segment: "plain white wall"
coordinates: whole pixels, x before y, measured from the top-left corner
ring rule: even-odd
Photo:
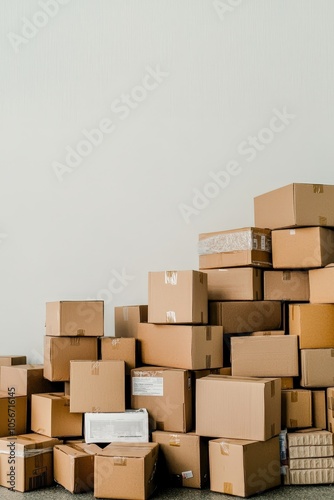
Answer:
[[[1,53],[0,76],[1,97],[0,272],[0,354],[26,354],[31,362],[41,361],[46,301],[73,299],[101,298],[106,300],[106,335],[113,335],[113,308],[117,305],[147,303],[147,271],[154,270],[198,268],[197,233],[253,225],[253,196],[292,182],[333,183],[334,65],[333,0],[2,0],[0,4]],[[95,138],[99,145],[88,146],[83,132],[95,129],[102,123],[109,131]],[[78,159],[76,168],[65,163],[69,147],[90,153]],[[218,173],[226,181],[219,186],[211,177]]]

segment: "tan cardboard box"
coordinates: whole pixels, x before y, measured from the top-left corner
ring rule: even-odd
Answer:
[[[286,390],[282,391],[282,428],[303,428],[312,427],[312,395],[311,391],[300,389],[295,389],[293,390]]]
[[[277,270],[273,271],[264,271],[264,300],[271,300],[298,301],[309,301],[309,278],[308,271],[294,271],[286,270],[282,271]]]
[[[273,267],[277,269],[295,269],[324,267],[334,261],[334,231],[330,229],[319,227],[307,227],[303,228],[278,230],[272,231],[272,249]]]
[[[330,264],[324,268],[318,269],[313,269],[309,271],[310,303],[334,303],[334,264]]]
[[[131,369],[136,367],[136,338],[123,338],[105,337],[101,339],[101,360],[123,360],[125,363],[125,371],[126,375],[131,375]]]
[[[225,302],[209,302],[209,321],[211,325],[222,325],[225,333],[244,333],[262,330],[271,330],[280,329],[281,325],[281,303],[278,301],[229,301]]]
[[[334,386],[334,349],[301,349],[301,379],[300,383],[302,387],[311,387],[318,388]]]
[[[272,267],[271,252],[271,231],[268,229],[264,229],[257,227],[247,227],[238,229],[200,234],[198,247],[199,257],[199,268],[204,270],[214,268],[237,267],[243,266]]]
[[[192,388],[190,372],[186,370],[161,367],[150,367],[137,368],[131,371],[132,383],[132,388],[131,405],[133,409],[146,408],[149,413],[151,430],[163,430],[173,432],[189,432],[192,428]]]
[[[277,436],[264,442],[223,438],[209,441],[210,477],[210,489],[213,491],[241,497],[247,497],[254,494],[259,493],[276,486],[280,486],[281,482],[280,469],[280,459],[279,440]]]
[[[8,366],[1,366],[1,385],[0,390],[7,392],[8,388],[12,388],[17,395],[27,395],[29,402],[31,394],[47,392],[57,392],[62,385],[62,384],[53,383],[47,380],[43,376],[43,365],[29,364],[24,365]]]
[[[140,343],[142,360],[143,364],[155,365],[194,370],[223,367],[223,329],[221,326],[189,325],[159,325],[148,323],[139,325],[138,330],[138,339]]]
[[[284,330],[267,330],[263,331],[258,331],[250,333],[250,336],[270,336],[285,335],[285,334]]]
[[[18,396],[10,391],[0,391],[0,437],[13,436],[26,433],[27,421],[27,396]]]
[[[327,395],[326,393],[327,401],[327,428],[332,434],[334,431],[334,387],[332,387],[327,389]]]
[[[33,394],[31,404],[31,430],[36,433],[51,437],[71,437],[83,435],[83,417],[82,413],[70,413],[70,398],[62,393],[53,393],[51,394]]]
[[[95,336],[99,337],[104,335],[104,301],[66,301],[50,302],[46,303],[46,335],[53,336]]]
[[[334,304],[289,304],[289,331],[290,335],[298,335],[299,339],[299,349],[317,349],[334,348]]]
[[[1,380],[1,366],[8,366],[17,365],[26,364],[26,356],[19,356],[15,355],[15,356],[10,355],[8,356],[0,356],[0,382]],[[0,383],[1,385],[1,381]]]
[[[98,339],[93,337],[81,338],[83,337],[58,337],[44,336],[44,366],[43,377],[51,381],[70,381],[70,360],[98,360]]]
[[[153,323],[204,324],[208,323],[208,299],[207,274],[199,271],[167,271],[163,272],[149,272],[148,291],[148,322]]]
[[[111,413],[85,413],[85,439],[86,443],[103,443],[130,442],[134,443],[141,442],[149,442],[149,430],[148,411],[143,408],[138,410],[126,410],[125,412]]]
[[[326,390],[317,390],[312,392],[312,416],[313,426],[320,429],[327,429],[327,418],[326,395]]]
[[[164,474],[168,479],[168,483],[177,487],[185,487],[201,489],[207,486],[209,482],[208,438],[201,437],[192,432],[186,434],[182,433],[176,434],[160,431],[154,431],[152,434],[152,441],[158,443],[160,448],[160,454],[163,456],[165,469]]]
[[[209,269],[203,271],[207,273],[208,285],[208,299],[217,301],[236,300],[263,300],[262,273],[261,269],[249,267],[241,267],[237,268]]]
[[[78,413],[103,412],[125,412],[125,366],[124,361],[109,360],[107,361],[71,361],[70,374],[71,385],[70,412]]]
[[[108,445],[105,449],[95,456],[94,485],[94,496],[97,498],[106,498],[136,500],[145,500],[151,496],[157,488],[157,466],[159,447],[158,443],[142,443],[132,444],[120,443],[116,445],[112,444]]]
[[[137,306],[119,306],[114,308],[115,337],[130,337],[137,338],[137,333],[138,323],[143,323],[147,322],[148,316],[148,305],[139,305]]]
[[[196,433],[202,436],[212,436],[259,441],[265,441],[278,434],[281,429],[281,384],[280,379],[276,379],[236,377],[217,375],[210,375],[196,380]]]

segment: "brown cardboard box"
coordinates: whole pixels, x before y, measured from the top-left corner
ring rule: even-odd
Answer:
[[[94,496],[97,498],[106,498],[136,500],[145,500],[153,494],[157,487],[157,465],[159,446],[157,443],[146,443],[130,444],[120,443],[116,445],[112,444],[108,445],[105,449],[95,456],[94,485]]]
[[[324,268],[320,269],[314,269],[309,271],[310,300],[311,303],[334,303],[334,264],[330,264]]]
[[[131,369],[136,367],[136,338],[123,338],[105,337],[101,339],[101,360],[123,360],[125,363],[125,371],[126,375],[131,375]]]
[[[46,303],[46,335],[53,336],[94,336],[99,337],[104,335],[104,301],[100,300],[94,301],[66,301],[50,302]]]
[[[160,449],[160,453],[164,459],[165,470],[163,475],[168,477],[168,482],[177,487],[185,487],[201,489],[207,486],[209,482],[208,438],[204,438],[199,436],[194,433],[187,433],[171,434],[167,432],[159,431],[152,432],[152,441],[159,444]]]
[[[231,352],[232,376],[238,376],[271,377],[291,377],[299,375],[298,360],[298,340],[296,336],[281,335],[276,336],[257,336],[235,337],[231,338]]]
[[[317,390],[312,392],[312,416],[313,426],[320,429],[327,429],[327,418],[326,395],[326,390]]]
[[[16,395],[27,395],[29,402],[31,394],[47,392],[57,392],[62,386],[62,384],[53,383],[47,380],[43,376],[43,365],[25,364],[27,365],[5,366],[1,366],[1,385],[0,390],[4,391],[8,391],[8,388],[13,388]]]
[[[62,393],[54,393],[52,394],[33,394],[31,404],[31,430],[36,433],[51,437],[71,437],[83,435],[83,427],[82,423],[83,415],[80,413],[70,413],[70,398]]]
[[[280,468],[280,457],[279,440],[277,436],[264,442],[233,439],[217,439],[209,441],[210,477],[210,489],[213,491],[241,497],[246,497],[266,490],[281,485]]]
[[[187,325],[159,325],[148,323],[146,324],[140,324],[138,328],[138,339],[140,343],[142,362],[145,364],[195,370],[210,368],[219,368],[223,366],[223,329],[221,326]]]
[[[162,367],[140,367],[131,371],[132,383],[132,388],[131,405],[133,409],[146,408],[149,413],[151,430],[163,430],[173,432],[189,432],[192,428],[192,391],[191,376],[189,371],[180,369],[170,369]]]
[[[189,323],[200,324],[204,324],[208,323],[208,299],[207,274],[199,271],[167,271],[163,272],[149,272],[148,291],[148,321],[151,323],[173,323],[184,324]]]
[[[62,442],[57,439],[51,438],[31,433],[14,437],[7,437],[0,439],[0,485],[5,487],[14,491],[25,492],[53,485],[53,446]]]
[[[245,228],[200,234],[198,247],[199,255],[199,268],[204,270],[214,268],[237,267],[243,266],[272,267],[271,252],[271,231],[268,229],[264,229],[257,227],[247,227]]]
[[[301,379],[300,383],[302,387],[329,387],[334,385],[334,349],[301,349]]]
[[[121,413],[85,413],[85,439],[86,443],[103,443],[130,442],[134,443],[141,442],[149,442],[149,430],[148,411],[143,408],[138,410],[127,410]]]
[[[51,381],[70,381],[70,360],[98,360],[98,339],[93,337],[81,338],[83,337],[58,337],[44,336],[44,366],[43,377]]]
[[[278,434],[281,429],[281,390],[280,379],[252,378],[247,378],[216,375],[211,375],[198,379],[196,383],[196,433],[202,436],[212,436],[259,441],[265,441]]]
[[[262,273],[261,269],[249,267],[240,267],[238,268],[233,268],[213,269],[203,270],[207,273],[208,285],[208,299],[217,301],[236,300],[263,300]]]
[[[319,227],[305,227],[307,228],[287,229],[272,231],[272,247],[273,267],[277,269],[290,269],[313,268],[322,267],[334,262],[334,231],[330,229]]]
[[[249,335],[252,336],[270,336],[285,335],[285,334],[284,330],[266,330],[264,331],[259,331],[253,332]]]
[[[137,338],[137,333],[138,323],[146,323],[148,318],[148,305],[139,305],[137,306],[119,306],[114,308],[115,335],[115,337],[132,337]]]
[[[327,396],[327,428],[332,434],[334,431],[334,387],[332,387],[327,389],[326,398]]]
[[[289,309],[289,331],[290,335],[298,335],[299,339],[299,349],[317,349],[334,348],[334,304],[290,304]]]
[[[286,390],[282,391],[282,428],[303,428],[312,427],[312,395],[311,391],[300,389],[295,389],[293,390]]]
[[[0,437],[13,436],[20,434],[24,434],[26,432],[27,420],[27,396],[17,396],[9,391],[0,391]]]
[[[277,301],[230,301],[226,302],[209,302],[209,321],[211,325],[222,325],[225,333],[243,333],[261,330],[272,330],[279,329],[281,325],[281,304]]]
[[[124,361],[109,360],[107,361],[71,361],[70,375],[71,385],[70,412],[78,413],[93,412],[125,412],[125,366]]]
[[[15,355],[15,356],[10,355],[8,356],[0,356],[0,382],[1,380],[1,366],[8,366],[17,365],[26,364],[26,356],[19,356]],[[1,385],[1,381],[0,383]]]
[[[309,301],[309,278],[308,271],[293,271],[287,270],[281,271],[278,270],[274,271],[264,271],[264,299],[267,300],[304,301]]]

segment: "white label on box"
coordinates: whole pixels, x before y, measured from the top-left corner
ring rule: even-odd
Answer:
[[[188,479],[193,478],[193,474],[192,471],[186,471],[181,473],[183,479]]]
[[[163,396],[163,377],[148,377],[132,377],[132,396]]]

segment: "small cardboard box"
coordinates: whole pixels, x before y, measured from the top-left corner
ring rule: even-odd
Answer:
[[[292,390],[286,390],[282,391],[282,428],[303,428],[312,427],[312,395],[311,391],[300,389],[294,389]]]
[[[0,391],[0,437],[13,436],[26,433],[27,421],[27,396],[18,396],[10,391]]]
[[[134,444],[121,443],[117,444],[110,444],[102,451],[95,456],[94,485],[94,497],[99,498],[125,499],[132,500],[146,500],[154,493],[157,487],[157,465],[159,450],[159,445],[156,443],[140,443]]]
[[[245,228],[207,233],[203,233],[199,235],[198,251],[199,255],[199,268],[204,270],[216,268],[235,267],[246,266],[267,267],[272,267],[271,252],[271,231],[268,229],[264,229],[257,227],[247,227]]]
[[[313,269],[309,271],[310,302],[313,303],[330,303],[328,304],[334,303],[334,264],[330,264],[324,268],[318,269]]]
[[[300,383],[302,387],[315,388],[320,388],[329,387],[334,385],[334,349],[301,349],[301,379]]]
[[[216,439],[209,441],[210,479],[210,490],[213,491],[241,497],[247,497],[251,495],[265,491],[281,484],[280,467],[280,457],[279,440],[277,436],[264,442],[233,439]]]
[[[257,336],[235,337],[231,338],[231,352],[232,376],[238,376],[271,377],[293,377],[299,375],[298,360],[298,340],[296,336],[281,335],[276,336]]]
[[[49,392],[57,392],[61,386],[61,384],[53,383],[45,379],[43,376],[44,365],[29,364],[24,365],[1,366],[1,385],[0,390],[7,392],[9,388],[12,388],[13,392],[18,395],[24,395],[28,396],[28,401],[30,400],[31,394]]]
[[[199,271],[167,271],[163,272],[149,272],[148,291],[148,322],[153,323],[204,324],[208,323],[208,303],[207,274]]]
[[[31,404],[31,431],[50,437],[71,437],[83,435],[83,428],[82,421],[84,416],[80,413],[70,413],[70,398],[62,393],[55,393],[51,394],[33,394]]]
[[[299,339],[299,349],[317,349],[334,348],[334,304],[289,304],[289,331],[290,335],[298,335]]]
[[[189,432],[192,428],[192,385],[190,372],[186,370],[161,367],[156,367],[151,366],[137,368],[131,371],[132,383],[132,388],[131,405],[133,409],[146,408],[149,413],[150,421],[150,426],[152,430],[163,430],[173,432]]]
[[[207,486],[209,482],[208,438],[204,438],[199,436],[194,433],[187,433],[171,434],[167,432],[159,431],[152,432],[152,441],[158,443],[160,447],[160,453],[164,461],[165,470],[163,475],[168,477],[168,483],[177,487],[185,487],[201,489]]]
[[[264,300],[271,300],[294,301],[300,302],[307,301],[309,300],[309,276],[308,271],[290,271],[286,270],[282,271],[277,270],[273,271],[264,271]]]
[[[140,343],[142,362],[145,364],[195,370],[223,367],[223,329],[221,326],[187,325],[159,325],[147,323],[145,324],[140,324],[138,328],[138,339]]]
[[[85,439],[86,443],[94,443],[145,442],[149,442],[149,427],[148,414],[146,409],[141,409],[137,410],[127,410],[122,413],[85,413]]]
[[[196,433],[202,436],[212,436],[259,441],[265,441],[278,434],[281,429],[281,384],[280,379],[252,378],[247,378],[218,375],[210,375],[196,380]]]
[[[46,303],[46,335],[51,336],[80,336],[99,337],[104,335],[104,301],[66,301],[50,302]]]
[[[229,300],[233,301],[240,300],[263,300],[262,273],[261,269],[249,267],[242,267],[238,268],[210,269],[203,271],[207,273],[208,287],[208,300],[225,301]]]
[[[326,390],[317,390],[312,392],[312,416],[313,426],[320,429],[327,429],[327,418],[326,395]]]
[[[26,364],[26,356],[19,356],[15,355],[15,356],[10,355],[8,356],[0,356],[0,382],[1,380],[1,366],[6,366],[19,365]]]
[[[71,385],[70,412],[78,413],[95,412],[125,412],[125,366],[124,361],[108,360],[106,361],[71,361],[70,374]]]
[[[123,338],[105,337],[101,339],[101,360],[123,360],[125,363],[125,371],[126,375],[131,375],[131,369],[136,367],[136,338]]]
[[[115,337],[124,337],[137,338],[137,333],[138,323],[146,323],[148,318],[148,305],[135,305],[133,306],[119,306],[114,308]]]

